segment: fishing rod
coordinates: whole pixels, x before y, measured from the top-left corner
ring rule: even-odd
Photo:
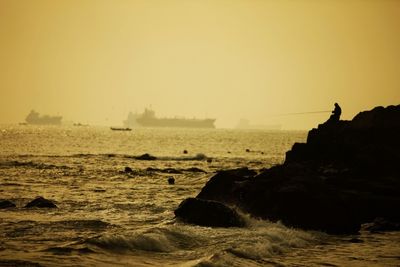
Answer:
[[[296,115],[311,114],[325,113],[332,112],[331,110],[327,110],[325,111],[315,111],[305,112],[289,113],[285,113],[273,115],[274,116],[283,116]]]

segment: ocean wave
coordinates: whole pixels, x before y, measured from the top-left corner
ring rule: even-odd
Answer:
[[[39,162],[29,161],[22,161],[15,160],[11,161],[1,161],[0,163],[0,167],[22,167],[38,169],[70,169],[72,168],[64,165],[60,166],[52,164],[48,164]]]
[[[113,225],[103,221],[99,220],[66,220],[47,222],[40,222],[28,220],[22,220],[24,221],[19,221],[13,224],[13,226],[9,231],[5,232],[6,236],[11,237],[18,237],[32,235],[41,235],[51,233],[52,237],[64,231],[74,231],[78,232],[85,231],[94,231],[98,232],[103,231],[109,228],[113,227]]]
[[[176,156],[178,157],[170,156],[158,157],[158,159],[162,160],[179,161],[201,161],[209,159],[209,157],[202,153],[199,153],[193,156]]]
[[[286,228],[278,224],[279,225],[271,226],[261,229],[259,228],[251,234],[240,236],[232,246],[212,254],[208,257],[191,266],[201,267],[206,266],[262,266],[271,264],[273,265],[277,264],[279,266],[278,262],[271,261],[271,258],[276,259],[276,256],[284,254],[294,249],[305,248],[318,243],[316,236],[310,233]]]
[[[179,227],[173,227],[171,228],[154,228],[144,232],[131,235],[107,235],[97,238],[89,239],[87,242],[100,248],[117,252],[131,251],[136,250],[156,252],[172,252],[184,248],[188,248],[192,247],[200,242],[193,234],[183,232]]]
[[[212,159],[203,153],[198,153],[194,155],[176,156],[156,156],[146,153],[141,155],[137,155],[112,153],[77,153],[75,154],[60,154],[56,155],[50,154],[28,154],[8,155],[10,156],[23,159],[28,158],[118,158],[123,159],[121,158],[132,159],[140,159],[145,155],[155,158],[151,160],[170,161],[202,161]],[[24,161],[6,161],[4,162],[0,162],[0,164],[12,164],[13,162],[17,165],[28,165],[31,163]]]
[[[199,267],[230,266],[263,266],[267,265],[280,266],[279,262],[276,262],[278,256],[282,255],[296,249],[301,249],[323,243],[327,236],[322,233],[289,228],[280,223],[274,223],[267,221],[254,219],[247,215],[241,214],[246,222],[246,227],[238,229],[220,229],[220,233],[213,237],[215,240],[209,240],[208,244],[209,248],[206,254],[196,260],[190,260],[180,265],[187,267],[192,266]]]

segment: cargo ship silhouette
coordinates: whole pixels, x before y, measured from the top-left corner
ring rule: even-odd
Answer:
[[[208,118],[204,119],[198,119],[192,118],[194,119],[182,118],[157,118],[154,111],[146,108],[142,114],[133,114],[131,111],[128,115],[128,119],[124,121],[124,127],[170,127],[193,128],[215,128],[214,123],[216,119],[212,119]]]
[[[25,120],[27,124],[42,125],[61,125],[62,116],[57,116],[41,115],[37,112],[33,110],[31,110],[31,111],[27,116],[25,119]]]

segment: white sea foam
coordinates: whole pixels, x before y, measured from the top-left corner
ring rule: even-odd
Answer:
[[[189,232],[182,231],[177,227],[171,226],[167,228],[153,228],[147,231],[130,235],[107,235],[97,238],[88,240],[88,242],[104,249],[122,252],[129,250],[137,250],[159,252],[172,252],[184,248],[189,248],[199,244],[199,239],[202,239]]]

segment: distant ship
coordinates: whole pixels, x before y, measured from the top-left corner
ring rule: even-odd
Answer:
[[[129,128],[115,127],[110,127],[111,130],[116,131],[130,131],[133,129]]]
[[[137,126],[148,127],[170,127],[193,128],[215,128],[214,123],[216,119],[204,119],[172,118],[157,118],[154,111],[149,109],[145,109],[145,111],[141,114],[137,114],[129,113],[127,120],[124,121],[124,125],[127,127],[133,127]]]
[[[27,124],[42,125],[59,125],[61,124],[62,116],[55,116],[41,115],[37,112],[33,110],[28,114],[28,115],[25,120]]]

